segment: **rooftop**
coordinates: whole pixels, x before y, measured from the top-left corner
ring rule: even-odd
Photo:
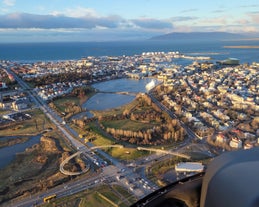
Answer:
[[[204,165],[203,167],[202,163],[196,162],[180,162],[182,163],[178,163],[175,167],[175,170],[179,172],[202,172],[204,169]]]

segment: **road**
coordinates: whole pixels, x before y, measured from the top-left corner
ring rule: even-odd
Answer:
[[[20,207],[26,207],[36,205],[43,203],[43,198],[53,194],[56,194],[58,198],[74,194],[87,189],[92,188],[98,185],[100,185],[100,182],[108,181],[109,182],[115,180],[115,174],[113,173],[114,174],[110,173],[116,171],[113,169],[108,169],[103,171],[103,173],[96,174],[96,175],[86,179],[86,177],[82,177],[82,178],[65,183],[54,188],[50,189],[45,192],[38,194],[29,196],[21,201],[17,202],[8,203],[7,206]]]
[[[52,194],[56,194],[58,198],[76,193],[93,187],[105,181],[109,184],[114,182],[125,187],[132,194],[139,199],[154,191],[157,187],[156,185],[147,179],[143,170],[139,175],[132,166],[128,166],[114,158],[100,149],[96,149],[96,152],[110,162],[113,164],[102,168],[102,174],[97,174],[91,178],[85,179],[83,178],[73,182],[59,186],[37,195],[33,195],[12,205],[13,206],[20,206],[24,207],[42,203],[44,197]],[[90,142],[85,145],[75,138],[74,137],[78,137],[78,134],[66,124],[63,121],[39,96],[22,80],[14,73],[9,69],[6,70],[14,77],[24,90],[26,90],[31,98],[35,103],[36,107],[42,110],[63,134],[65,138],[69,141],[72,146],[79,151],[78,155],[82,153],[86,160],[96,164],[103,162],[103,158],[102,158],[96,154],[91,153],[90,148],[95,146]],[[169,114],[172,118],[179,119],[172,112],[163,105],[150,93],[149,95],[154,103],[162,110]],[[193,139],[199,138],[181,121],[179,121],[181,125],[185,130],[188,135],[188,139],[181,145],[186,145]],[[161,155],[157,155],[155,159],[160,159]],[[144,158],[151,160],[152,154],[149,158]],[[146,162],[147,166],[150,162]],[[140,164],[136,162],[135,165]]]
[[[45,197],[52,194],[56,194],[58,198],[61,197],[73,194],[78,192],[100,184],[100,179],[114,178],[115,175],[117,184],[124,186],[130,192],[137,198],[141,198],[150,193],[157,187],[155,184],[149,181],[145,178],[140,178],[140,176],[130,168],[128,167],[100,149],[95,150],[106,159],[110,161],[113,165],[114,170],[106,170],[110,168],[102,168],[103,175],[97,175],[90,179],[85,180],[81,179],[80,182],[75,181],[71,184],[65,188],[61,186],[52,189],[38,195],[33,195],[23,200],[11,205],[12,206],[30,206],[42,203],[43,197]],[[13,76],[21,87],[28,92],[28,94],[38,108],[42,110],[45,114],[56,126],[63,134],[65,138],[69,141],[71,145],[84,154],[90,161],[95,162],[95,157],[100,160],[103,160],[97,155],[93,156],[90,152],[89,147],[94,147],[91,142],[85,145],[73,137],[74,134],[78,138],[78,134],[67,125],[63,121],[41,98],[20,78],[13,72],[8,68],[7,72],[13,75]],[[134,186],[133,182],[137,183],[137,181],[142,181]],[[142,182],[145,184],[140,184]]]
[[[141,180],[144,180],[143,183],[147,183],[145,186],[150,186],[149,189],[143,187],[144,185],[140,183],[136,184],[134,188],[131,189],[129,178],[136,181],[139,176],[135,173],[132,174],[131,170],[128,171],[124,170],[118,172],[117,166],[110,165],[102,169],[102,172],[95,175],[87,178],[83,177],[79,179],[68,182],[48,190],[42,193],[30,196],[22,200],[16,202],[14,201],[2,206],[15,207],[27,207],[35,205],[43,204],[43,198],[51,195],[56,194],[58,199],[59,198],[75,194],[82,191],[101,185],[106,184],[117,184],[122,186],[128,188],[129,193],[136,194],[140,194],[136,197],[139,199],[149,194],[154,190],[155,186],[151,187],[153,185],[148,184],[148,180],[141,178]],[[144,188],[144,192],[139,188]],[[117,178],[120,177],[120,179]]]
[[[85,147],[82,143],[77,140],[69,133],[67,132],[69,131],[66,126],[62,124],[63,120],[51,109],[48,107],[47,103],[42,100],[26,83],[13,72],[9,69],[5,69],[11,74],[12,74],[15,79],[22,88],[27,91],[31,99],[33,100],[37,107],[41,109],[45,114],[56,126],[65,136],[70,142],[71,142],[72,146],[76,147],[77,149]]]
[[[179,120],[179,122],[181,126],[182,127],[183,127],[188,136],[188,139],[185,140],[188,141],[188,142],[194,139],[196,139],[200,140],[202,138],[198,136],[193,132],[193,131],[180,120],[179,119],[175,114],[160,102],[152,95],[152,92],[148,93],[148,94],[151,99],[161,110],[166,112],[171,118]]]

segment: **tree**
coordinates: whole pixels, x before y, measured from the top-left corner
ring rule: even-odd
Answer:
[[[178,129],[176,132],[175,130],[174,139],[176,142],[181,139],[178,138],[180,137],[180,133]]]

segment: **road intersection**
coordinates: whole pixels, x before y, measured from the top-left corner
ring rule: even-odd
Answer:
[[[104,159],[108,161],[112,165],[106,165],[101,167],[101,172],[96,174],[90,178],[83,177],[68,184],[61,185],[40,194],[31,196],[21,201],[11,204],[9,202],[9,206],[17,206],[24,207],[42,203],[44,197],[52,194],[56,194],[58,198],[70,195],[93,187],[101,184],[105,182],[107,184],[116,183],[119,185],[123,186],[138,199],[142,198],[158,188],[154,183],[150,181],[143,175],[139,175],[133,168],[114,158],[96,146],[89,142],[85,144],[82,143],[77,139],[78,135],[75,131],[70,128],[68,124],[64,123],[62,119],[39,97],[37,95],[25,82],[9,69],[7,69],[9,73],[13,75],[13,76],[23,89],[27,91],[29,95],[37,107],[41,109],[49,119],[53,122],[70,144],[73,147],[78,151],[62,163],[60,167],[61,170],[64,174],[71,173],[64,170],[64,165],[72,158],[81,154],[83,154],[88,162],[90,161],[99,167],[97,163],[105,163]],[[151,96],[152,100],[160,107],[172,116],[171,112],[165,109],[155,98]],[[90,168],[90,164],[86,162],[86,167],[83,171],[78,173],[87,172]],[[168,154],[190,158],[185,155],[172,152]],[[186,131],[191,138],[196,138],[196,136],[188,130]],[[95,149],[96,153],[95,154],[91,153],[91,149]],[[160,154],[156,156],[157,158],[164,156]],[[115,147],[121,147],[120,145]]]

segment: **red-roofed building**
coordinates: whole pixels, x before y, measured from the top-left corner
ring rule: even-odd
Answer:
[[[224,135],[225,134],[219,133],[216,138],[216,141],[220,143],[226,143],[227,139]]]

